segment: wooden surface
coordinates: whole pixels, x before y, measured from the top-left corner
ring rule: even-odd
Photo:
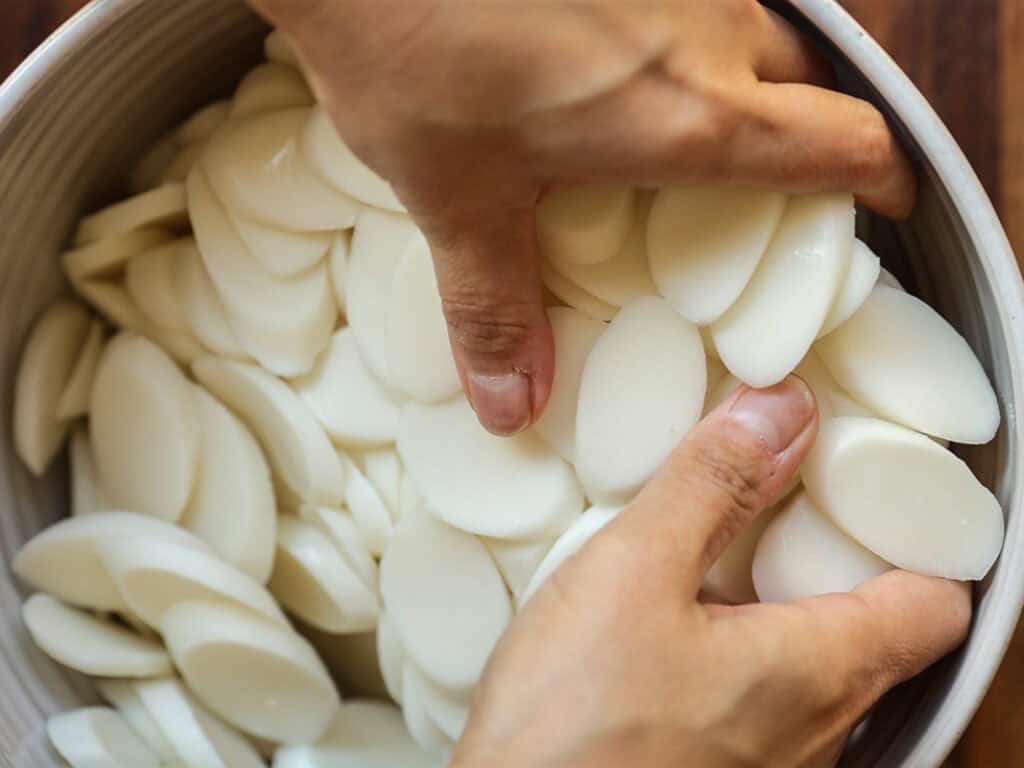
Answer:
[[[960,144],[996,205],[1021,264],[1024,256],[1024,0],[841,0],[846,7],[891,54],[928,98]],[[949,763],[947,768],[1024,768],[1024,627],[1022,623],[998,675],[972,725]]]
[[[1024,0],[841,0],[851,13],[881,42],[927,96],[959,142],[997,206],[1017,253],[1024,256]],[[1021,629],[999,675],[974,723],[949,764],[949,768],[1024,768],[1024,692],[1017,686],[1024,686],[1024,633]],[[56,25],[84,3],[80,0],[0,0],[0,77],[14,68]]]

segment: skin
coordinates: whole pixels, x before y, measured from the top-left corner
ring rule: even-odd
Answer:
[[[653,768],[685,766],[783,768],[833,766],[852,727],[886,690],[918,673],[961,643],[968,628],[971,608],[967,585],[895,570],[867,582],[850,594],[832,594],[791,603],[730,606],[704,603],[698,598],[704,575],[733,538],[772,503],[795,472],[817,433],[817,415],[810,389],[798,377],[766,390],[741,389],[695,428],[636,499],[549,579],[513,621],[485,669],[468,725],[452,759],[454,768],[646,766]]]
[[[698,183],[756,184],[794,192],[849,189],[864,204],[888,216],[905,216],[913,206],[915,186],[910,166],[879,112],[865,102],[827,90],[832,73],[814,49],[780,18],[751,0],[575,0],[251,0],[253,5],[292,39],[316,91],[348,145],[391,184],[431,243],[453,350],[464,388],[485,427],[509,435],[531,425],[547,403],[554,366],[551,332],[544,312],[534,222],[535,206],[551,186],[595,182],[656,186]],[[808,386],[792,376],[769,390],[740,389],[691,432],[634,502],[561,567],[518,614],[493,655],[477,690],[469,723],[452,757],[455,768],[660,766],[831,766],[853,725],[883,692],[925,668],[963,642],[972,612],[967,586],[896,570],[853,591],[786,604],[712,605],[698,599],[703,576],[732,539],[769,505],[795,471],[817,432],[817,413]]]
[[[826,89],[832,71],[816,51],[783,20],[752,0],[562,0],[251,0],[257,8],[293,39],[316,91],[348,145],[391,184],[430,241],[454,354],[465,390],[485,427],[501,435],[524,430],[539,416],[548,400],[554,368],[552,336],[543,305],[534,211],[545,190],[554,185],[608,182],[647,186],[717,182],[770,186],[792,192],[847,190],[884,215],[903,216],[914,204],[914,179],[909,165],[879,112],[865,102]]]

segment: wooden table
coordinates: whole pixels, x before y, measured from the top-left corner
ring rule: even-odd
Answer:
[[[841,0],[846,7],[891,54],[932,103],[965,152],[997,208],[1020,262],[1024,264],[1024,49],[1024,0]],[[1024,683],[1024,626],[1022,622],[994,684],[961,744],[949,763],[949,768],[1024,768],[1024,691],[1016,687]]]
[[[841,0],[897,60],[933,104],[959,142],[997,206],[1017,253],[1024,257],[1024,0]],[[949,768],[1024,768],[1024,692],[1016,688],[1024,683],[1024,628],[1020,631],[981,710],[950,763]],[[14,68],[55,26],[83,4],[82,0],[0,0],[0,77]]]

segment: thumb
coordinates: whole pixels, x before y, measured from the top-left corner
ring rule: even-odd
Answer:
[[[441,236],[428,227],[437,278],[455,362],[467,396],[483,426],[497,435],[511,435],[526,429],[540,416],[549,398],[554,369],[554,350],[552,333],[542,300],[542,287],[535,238],[534,211],[532,207],[501,212],[496,216],[475,219],[471,226],[451,228]]]
[[[812,444],[817,430],[817,416],[812,392],[800,378],[791,375],[778,385],[760,390],[743,387],[711,413],[685,438],[631,505],[607,527],[609,536],[617,536],[628,551],[641,553],[647,568],[659,568],[664,577],[681,586],[688,596],[696,596],[706,573],[732,539],[779,496]]]

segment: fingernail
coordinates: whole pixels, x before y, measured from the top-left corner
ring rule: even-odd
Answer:
[[[748,429],[760,436],[770,450],[776,454],[783,452],[804,430],[813,418],[815,407],[813,396],[808,386],[798,377],[791,375],[777,385],[763,389],[746,389],[731,406],[729,413]]]
[[[531,386],[529,378],[524,374],[514,372],[496,375],[470,372],[467,376],[467,392],[469,399],[483,426],[491,432],[501,436],[514,435],[529,426],[532,414],[531,397]]]

